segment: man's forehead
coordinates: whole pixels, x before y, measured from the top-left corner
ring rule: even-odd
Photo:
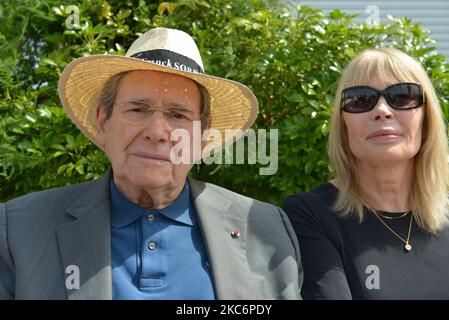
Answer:
[[[157,101],[163,95],[165,103],[172,104],[183,107],[196,108],[200,107],[202,94],[197,83],[192,80],[182,76],[162,72],[141,70],[135,70],[127,73],[120,81],[117,92],[119,99],[127,99],[146,102],[151,104]]]

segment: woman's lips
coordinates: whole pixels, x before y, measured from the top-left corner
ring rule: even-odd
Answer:
[[[399,131],[392,129],[379,129],[381,130],[377,130],[368,135],[367,139],[384,138],[394,138],[401,137],[402,135]]]

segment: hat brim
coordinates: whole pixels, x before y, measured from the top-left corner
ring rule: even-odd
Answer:
[[[215,153],[222,148],[234,142],[235,138],[231,135],[225,135],[225,129],[240,130],[245,132],[253,125],[258,113],[258,102],[253,93],[244,85],[234,81],[208,75],[184,71],[162,66],[151,62],[130,57],[109,55],[91,55],[93,56],[79,58],[71,62],[63,71],[58,83],[58,93],[64,108],[73,122],[89,139],[101,149],[103,149],[98,140],[96,126],[96,108],[102,91],[105,84],[110,77],[121,72],[137,70],[144,70],[157,71],[180,75],[193,80],[202,85],[208,92],[211,99],[210,103],[211,127],[220,131],[222,136],[220,141],[216,139],[207,143],[202,154],[203,158],[210,154],[213,149]]]

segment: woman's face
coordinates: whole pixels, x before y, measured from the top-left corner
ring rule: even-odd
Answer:
[[[424,107],[406,110],[397,110],[390,107],[382,95],[374,109],[363,113],[352,113],[342,112],[343,120],[347,128],[349,147],[352,152],[359,161],[365,162],[374,165],[383,165],[413,158],[418,152],[420,148],[422,139],[422,132],[424,113]],[[384,89],[387,85],[381,82],[377,76],[373,76],[368,85],[379,90]]]

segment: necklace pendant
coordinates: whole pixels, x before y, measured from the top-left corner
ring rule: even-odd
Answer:
[[[412,250],[412,246],[408,243],[407,242],[404,246],[405,253],[406,252],[408,252]]]

